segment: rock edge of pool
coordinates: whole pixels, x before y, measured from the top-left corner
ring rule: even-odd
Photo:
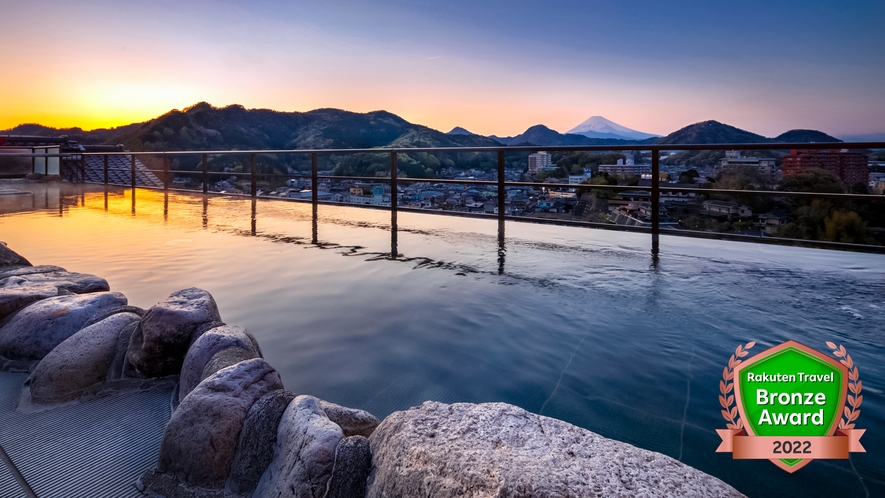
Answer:
[[[147,310],[131,306],[123,294],[112,291],[102,277],[75,273],[56,266],[34,266],[0,241],[0,370],[28,373],[18,411],[64,410],[69,403],[175,383],[170,401],[172,413],[163,433],[156,465],[132,484],[144,495],[155,497],[320,497],[499,496],[503,497],[558,496],[744,496],[726,483],[667,456],[603,437],[590,431],[504,403],[442,403],[429,401],[379,420],[370,413],[286,390],[277,371],[265,361],[257,339],[243,327],[224,323],[213,296],[199,288],[181,289]]]

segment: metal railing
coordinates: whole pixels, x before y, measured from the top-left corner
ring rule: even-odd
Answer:
[[[320,205],[328,202],[319,199],[319,180],[345,180],[387,182],[391,190],[389,210],[394,224],[398,211],[439,212],[398,206],[398,188],[401,183],[430,183],[493,186],[497,188],[497,218],[502,227],[505,219],[538,223],[579,226],[651,233],[654,251],[658,247],[661,230],[660,209],[662,192],[729,195],[753,195],[815,199],[859,200],[881,202],[885,196],[864,194],[797,192],[774,190],[739,190],[661,186],[660,179],[660,155],[662,151],[685,151],[780,150],[885,149],[885,142],[856,142],[850,143],[684,144],[657,145],[653,144],[578,146],[429,147],[401,148],[213,151],[83,152],[81,156],[103,156],[103,184],[109,184],[109,170],[128,171],[131,179],[129,187],[136,188],[136,173],[146,171],[160,175],[164,190],[170,190],[170,174],[202,175],[202,193],[209,193],[209,175],[249,177],[252,198],[257,196],[258,177],[310,178],[311,182],[311,198],[302,200]],[[553,152],[592,152],[651,151],[651,186],[642,186],[569,184],[538,182],[514,182],[505,180],[505,155],[509,153],[531,153],[540,151]],[[624,225],[596,222],[505,215],[508,187],[537,187],[549,189],[637,190],[650,192],[651,213],[649,226]],[[412,153],[444,154],[475,153],[497,154],[497,178],[493,180],[470,180],[405,177],[398,177],[398,155]],[[387,177],[319,175],[318,158],[322,155],[363,154],[389,154],[390,168]],[[720,239],[797,245],[885,253],[885,247],[875,245],[737,234],[676,229],[666,230],[666,234]],[[258,173],[257,158],[261,155],[295,155],[310,155],[311,174]],[[248,156],[249,172],[221,172],[209,170],[209,156]],[[201,156],[201,171],[170,169],[170,157]],[[136,158],[145,156],[161,157],[162,169],[136,169]],[[108,166],[108,156],[129,156],[131,166],[125,170]],[[67,157],[71,154],[31,154],[26,157]],[[491,217],[487,215],[458,212],[457,215]],[[378,207],[356,204],[347,204],[359,207]]]

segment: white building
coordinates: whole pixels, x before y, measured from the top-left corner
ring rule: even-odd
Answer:
[[[728,217],[729,221],[733,217],[744,218],[752,216],[752,211],[747,205],[739,205],[734,202],[711,200],[703,202],[703,207],[702,214],[707,214],[707,215]]]
[[[726,151],[726,157],[719,162],[719,171],[736,170],[752,170],[764,177],[774,180],[777,170],[776,171],[775,159],[771,158],[745,157],[741,157],[740,151]]]
[[[552,164],[551,155],[544,151],[533,154],[530,154],[528,158],[528,173],[533,175],[539,173]]]
[[[591,178],[592,173],[589,169],[585,169],[585,172],[581,175],[569,175],[568,180],[568,184],[580,184],[587,180],[587,179]]]
[[[632,158],[629,158],[625,164],[624,160],[619,159],[617,164],[600,165],[598,171],[601,173],[606,173],[610,175],[627,176],[635,176],[645,174],[651,174],[651,164],[634,164]]]

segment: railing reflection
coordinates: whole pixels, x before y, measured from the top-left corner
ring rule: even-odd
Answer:
[[[126,206],[129,215],[158,219],[162,202],[162,224],[177,223],[183,219],[178,214],[181,198],[185,199],[185,204],[195,207],[190,218],[194,223],[199,216],[199,225],[203,230],[216,229],[219,220],[226,221],[237,218],[244,220],[245,216],[213,215],[210,208],[210,199],[218,196],[211,194],[167,192],[148,189],[135,189],[106,186],[92,195],[86,191],[64,193],[68,189],[82,190],[90,187],[65,184],[59,186],[50,184],[40,188],[16,209],[0,208],[0,213],[56,209],[59,217],[67,216],[68,207],[97,208],[104,213],[122,215],[121,207]],[[260,232],[261,215],[258,201],[273,205],[276,201],[251,198],[249,202],[249,225],[240,230],[227,228],[224,223],[220,230],[253,237],[259,236],[278,241],[312,245],[325,248],[340,246],[336,243],[321,240],[319,223],[320,203],[309,203],[310,233],[300,237],[280,233]],[[380,256],[384,259],[406,261],[427,259],[421,256],[410,256],[399,251],[400,231],[404,229],[400,226],[398,212],[390,211],[389,223],[378,227],[390,231],[389,251],[381,253],[359,253]],[[494,265],[489,271],[505,276],[507,269],[507,252],[506,222],[497,219],[497,229],[493,241]],[[651,247],[650,268],[656,269],[659,263],[660,247],[659,236],[653,235]],[[329,209],[360,209],[341,206],[327,205]],[[231,196],[231,200],[239,199],[246,201],[244,197]],[[295,206],[304,206],[302,202]],[[42,199],[42,206],[37,202]],[[214,217],[216,224],[211,224]]]

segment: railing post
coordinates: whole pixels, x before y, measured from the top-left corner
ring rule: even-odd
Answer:
[[[661,215],[660,211],[661,205],[661,192],[660,188],[661,164],[661,151],[652,148],[651,153],[651,223],[652,245],[657,247],[658,238],[661,228]]]
[[[497,199],[498,203],[498,215],[499,223],[503,223],[505,218],[505,202],[506,198],[505,179],[505,173],[504,160],[505,154],[504,150],[499,150],[497,157],[497,170],[498,178],[497,182],[498,186],[498,195]]]
[[[208,191],[208,155],[203,153],[202,158],[202,170],[203,192],[205,195]]]
[[[108,156],[104,154],[103,159],[103,168],[104,184],[107,186],[109,182],[109,173]]]
[[[316,152],[311,152],[311,179],[312,197],[312,201],[315,206],[318,201],[318,158]]]
[[[130,156],[131,162],[130,160],[131,178],[131,189],[134,191],[136,187],[136,158],[134,154],[131,154]]]
[[[251,196],[256,198],[257,194],[257,183],[256,160],[256,154],[250,154],[250,169],[251,191]]]
[[[163,157],[163,186],[164,190],[168,190],[169,182],[169,164],[168,157],[164,152]]]
[[[390,175],[391,197],[391,210],[395,215],[397,208],[397,191],[398,187],[397,168],[397,154],[395,150],[391,150],[390,163],[391,168]]]
[[[398,255],[398,248],[397,233],[398,229],[397,222],[397,204],[398,190],[397,171],[398,167],[397,162],[397,154],[395,150],[391,150],[390,161],[390,179],[391,193],[390,197],[391,213],[391,259],[396,259]]]

